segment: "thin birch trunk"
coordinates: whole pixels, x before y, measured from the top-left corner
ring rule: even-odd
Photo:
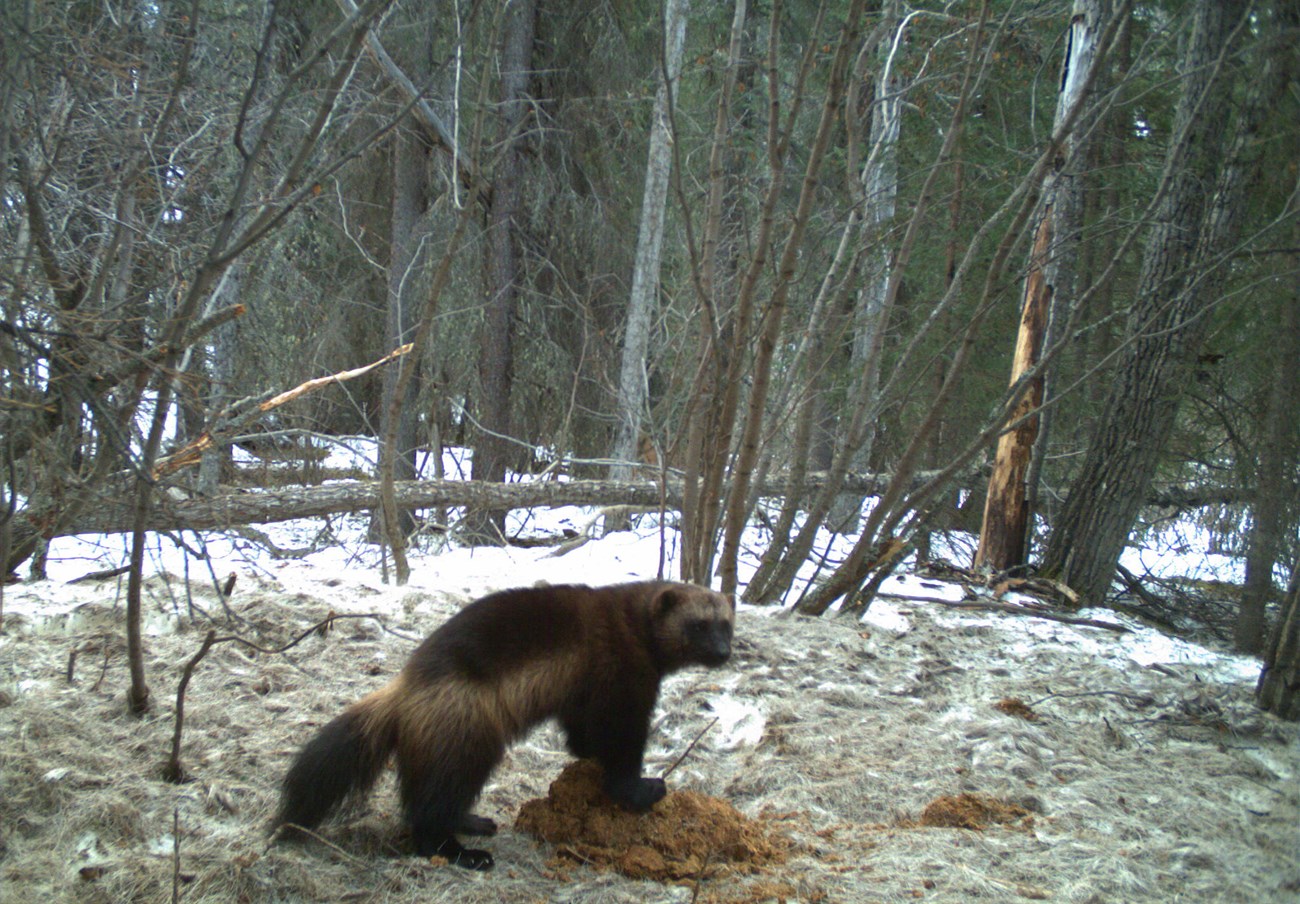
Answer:
[[[898,146],[901,133],[901,119],[906,88],[897,64],[905,32],[915,13],[900,22],[897,0],[888,0],[881,13],[892,34],[892,41],[880,48],[881,64],[875,80],[869,154],[861,175],[865,225],[863,237],[867,276],[859,292],[855,309],[849,372],[862,375],[860,383],[864,397],[873,398],[878,394],[884,333],[895,301],[888,289],[894,250],[884,236],[896,213],[898,186]],[[828,528],[843,533],[855,532],[860,519],[863,497],[845,493],[837,499],[826,519]],[[861,472],[867,469],[875,437],[875,419],[868,420],[865,434],[852,440],[854,447],[850,467]]]
[[[650,335],[658,289],[665,214],[672,164],[672,138],[668,109],[680,72],[689,0],[664,0],[664,47],[660,81],[653,109],[641,215],[621,363],[617,410],[618,424],[609,478],[624,481],[632,477],[647,397],[647,364]]]

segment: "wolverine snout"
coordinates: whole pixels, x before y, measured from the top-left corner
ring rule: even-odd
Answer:
[[[713,632],[701,651],[701,663],[707,666],[719,666],[729,660],[731,653],[731,640],[729,632],[719,631]]]

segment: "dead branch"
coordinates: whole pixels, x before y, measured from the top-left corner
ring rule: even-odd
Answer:
[[[990,602],[970,601],[953,602],[939,599],[928,599],[927,601],[951,608],[976,610],[996,612],[1040,618],[1077,626],[1095,627],[1118,633],[1128,633],[1130,629],[1122,625],[1101,620],[1083,618],[1055,613],[1038,609],[1032,609],[1012,604]]]
[[[696,736],[681,755],[661,774],[661,779],[666,779],[689,755],[697,745],[704,735],[718,722],[720,717],[715,717],[712,721],[707,724]]]
[[[184,719],[185,693],[195,668],[207,654],[216,641],[216,630],[209,630],[200,648],[184,667],[178,686],[175,719],[170,758],[164,769],[164,780],[173,783],[182,783],[185,778],[185,773],[180,761],[180,751]]]
[[[373,618],[380,621],[379,613],[340,615],[331,611],[328,616],[300,633],[280,647],[268,648],[236,635],[217,636],[215,628],[208,631],[200,648],[184,667],[178,686],[175,721],[170,758],[163,770],[163,776],[166,781],[177,783],[185,781],[186,775],[180,760],[180,754],[184,717],[185,692],[195,669],[212,647],[222,643],[232,642],[264,654],[281,654],[296,646],[311,635],[327,631],[335,621],[342,619]]]
[[[130,565],[125,565],[118,567],[92,572],[70,579],[66,583],[70,585],[88,581],[105,580],[109,578],[121,576],[129,571]]]
[[[199,463],[204,452],[217,446],[227,444],[245,427],[262,415],[321,387],[356,379],[410,352],[413,346],[409,343],[395,349],[380,359],[362,367],[306,381],[293,388],[245,409],[244,402],[236,403],[213,418],[214,427],[204,432],[180,449],[159,461],[151,473],[155,479]]]

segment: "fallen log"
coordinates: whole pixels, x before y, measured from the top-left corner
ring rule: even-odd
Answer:
[[[155,531],[184,529],[201,530],[226,529],[247,524],[270,523],[376,509],[380,504],[380,481],[347,481],[308,487],[293,487],[256,491],[220,492],[214,495],[183,498],[159,493],[148,516],[147,529]],[[659,506],[661,489],[651,482],[584,481],[538,481],[501,484],[481,481],[424,480],[395,483],[396,503],[403,508],[426,508],[438,506],[459,506],[503,510],[540,507],[610,505]],[[130,499],[122,495],[112,495],[87,506],[81,514],[63,527],[61,534],[118,532],[127,529]],[[680,489],[669,487],[667,505],[674,509],[680,502]]]
[[[178,488],[156,494],[147,521],[147,530],[223,530],[251,524],[270,523],[376,509],[379,505],[380,481],[364,480],[258,490],[224,489],[210,496],[186,495]],[[631,481],[587,480],[536,480],[502,484],[459,480],[402,481],[395,484],[397,506],[415,509],[449,505],[500,510],[565,506],[622,506],[679,511],[682,503],[683,483],[671,477],[663,487],[657,480]],[[86,533],[115,533],[129,530],[131,497],[121,479],[110,479],[81,507],[81,512],[66,520],[20,512],[13,520],[13,550],[35,536],[49,538]],[[889,474],[850,474],[844,479],[844,490],[869,494],[884,490]],[[780,497],[791,489],[787,481],[773,478],[758,489],[760,497]],[[802,486],[805,493],[825,485],[826,473],[810,473]],[[933,474],[924,471],[913,478],[918,483],[928,480]]]

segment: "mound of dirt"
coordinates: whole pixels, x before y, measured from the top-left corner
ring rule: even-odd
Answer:
[[[994,708],[1005,714],[1032,722],[1038,721],[1040,717],[1028,704],[1018,698],[1009,697],[1001,699],[998,703],[994,704]]]
[[[515,821],[515,827],[557,847],[558,853],[599,869],[614,870],[632,878],[669,882],[728,874],[748,874],[785,862],[794,843],[766,823],[747,818],[725,801],[692,791],[672,791],[647,814],[633,814],[614,805],[601,790],[602,770],[595,761],[583,760],[570,764],[550,786],[547,798],[525,802]]]
[[[976,830],[995,824],[1019,823],[1032,815],[1022,807],[984,794],[962,793],[957,795],[947,795],[937,798],[925,807],[916,824],[923,827],[942,828],[958,828]]]

